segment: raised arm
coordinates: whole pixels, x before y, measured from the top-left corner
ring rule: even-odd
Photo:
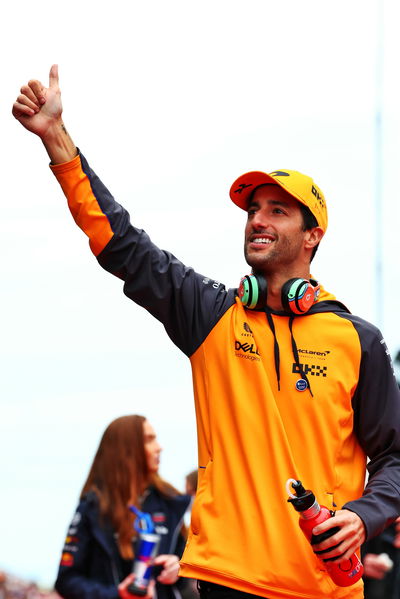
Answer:
[[[12,114],[25,128],[40,137],[50,158],[52,164],[60,164],[72,160],[77,154],[77,149],[66,129],[62,119],[62,111],[61,92],[59,87],[58,66],[53,64],[50,71],[49,80],[49,87],[45,87],[40,81],[34,79],[21,87],[21,92],[13,105]]]
[[[228,293],[222,284],[198,273],[183,264],[169,252],[162,250],[155,245],[144,231],[132,225],[127,211],[115,199],[90,166],[86,159],[78,150],[67,132],[62,119],[62,107],[57,65],[53,65],[50,71],[49,88],[37,80],[32,80],[21,88],[21,92],[13,106],[13,115],[27,129],[40,137],[51,160],[51,169],[60,184],[67,199],[69,208],[76,223],[89,238],[90,248],[103,268],[124,281],[124,292],[132,300],[143,307],[162,323],[174,343],[189,357],[194,352],[221,316],[235,302],[233,289]]]

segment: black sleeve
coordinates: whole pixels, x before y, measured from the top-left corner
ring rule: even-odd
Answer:
[[[117,585],[113,584],[105,584],[90,578],[88,572],[89,568],[88,564],[93,538],[91,523],[87,513],[87,505],[81,503],[78,507],[71,524],[69,531],[73,531],[74,534],[68,534],[64,546],[55,586],[56,591],[65,599],[118,599],[119,595]]]
[[[132,226],[128,219],[124,219],[125,225],[120,232],[113,237],[97,258],[103,268],[124,280],[124,293],[135,302],[147,310],[162,323],[173,342],[188,356],[194,353],[222,315],[235,301],[235,290],[226,290],[224,285],[195,272],[192,268],[186,266],[170,253],[160,249],[153,243],[145,232]]]
[[[235,290],[227,291],[222,284],[195,272],[191,267],[187,267],[170,253],[162,250],[152,243],[145,232],[131,225],[129,214],[115,199],[89,165],[84,156],[80,154],[81,165],[84,173],[89,179],[90,189],[102,214],[106,216],[112,234],[111,238],[96,256],[102,267],[124,281],[124,292],[128,297],[147,310],[162,323],[173,342],[188,356],[194,353],[219,319],[235,300]],[[78,222],[95,218],[90,211],[92,205],[83,200],[78,204],[85,217],[74,216]],[[96,225],[92,223],[92,229],[96,232]],[[73,192],[69,190],[66,197]]]
[[[389,352],[379,330],[372,325],[354,316],[347,315],[354,325],[359,335],[362,349],[362,358],[358,385],[353,398],[354,420],[354,428],[360,443],[370,461],[367,466],[369,474],[368,482],[361,498],[347,503],[343,507],[357,513],[362,519],[365,525],[368,539],[380,533],[400,514],[400,393],[395,378]]]
[[[124,293],[162,322],[168,334],[175,344],[188,356],[192,355],[201,344],[219,319],[235,300],[235,290],[227,291],[223,285],[218,282],[197,273],[192,268],[187,267],[170,253],[162,250],[152,243],[145,232],[131,225],[129,214],[115,199],[90,166],[84,156],[80,153],[75,159],[64,165],[54,165],[54,171],[68,200],[68,204],[75,222],[89,238],[90,246],[101,266],[125,282]]]

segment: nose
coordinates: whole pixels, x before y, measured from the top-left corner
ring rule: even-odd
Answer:
[[[268,215],[268,212],[261,209],[259,209],[253,216],[252,221],[252,225],[254,230],[260,231],[266,229],[269,225],[270,223]]]

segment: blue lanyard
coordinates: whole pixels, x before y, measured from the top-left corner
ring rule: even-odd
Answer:
[[[151,515],[148,513],[142,512],[135,507],[134,505],[130,505],[129,508],[136,516],[134,523],[134,527],[137,532],[141,532],[152,533],[154,532],[154,524]]]

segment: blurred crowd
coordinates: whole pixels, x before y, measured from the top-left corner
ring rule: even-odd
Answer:
[[[0,599],[61,599],[55,591],[41,588],[34,582],[27,581],[5,571],[0,571]]]

